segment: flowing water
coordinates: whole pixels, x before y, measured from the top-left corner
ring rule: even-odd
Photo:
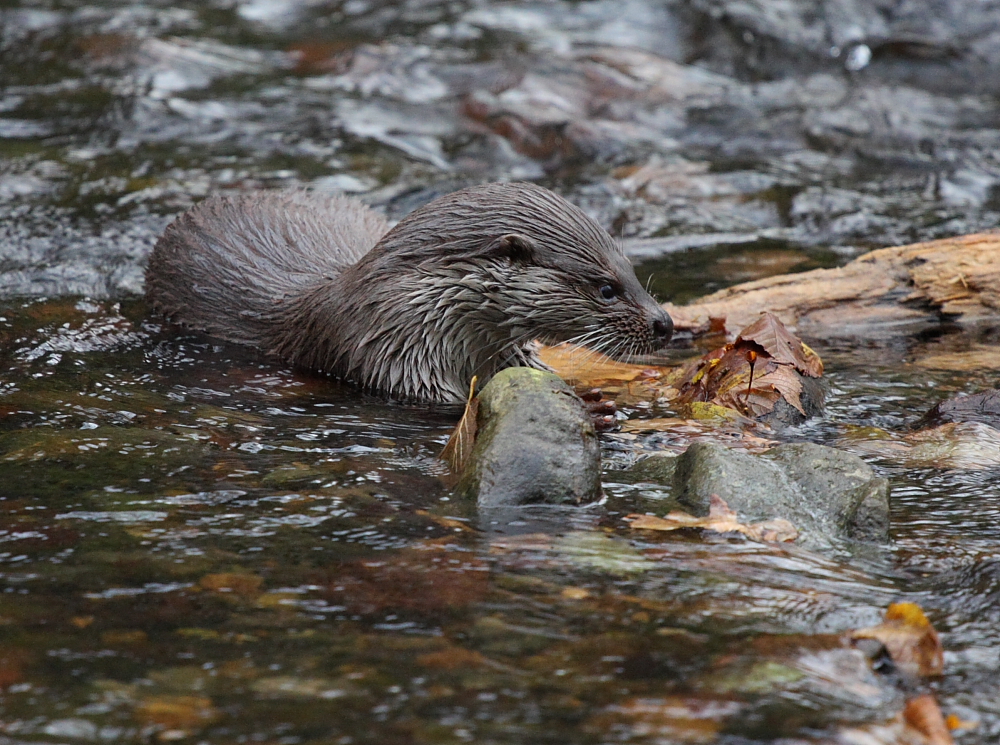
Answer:
[[[630,246],[656,293],[679,302],[749,278],[840,264],[872,247],[993,228],[1000,208],[997,10],[987,3],[809,4],[787,13],[769,2],[525,2],[329,0],[148,3],[53,1],[0,4],[0,737],[4,742],[393,743],[821,743],[896,715],[906,697],[927,689],[967,726],[954,733],[960,744],[1000,742],[1000,467],[982,443],[970,442],[963,468],[943,458],[906,458],[867,434],[879,428],[894,444],[935,401],[997,385],[988,360],[999,330],[942,325],[890,339],[841,339],[815,345],[827,364],[826,416],[783,435],[855,449],[892,481],[892,544],[819,553],[722,537],[635,536],[621,518],[664,497],[621,478],[619,467],[658,441],[607,438],[604,506],[525,515],[523,530],[504,532],[449,495],[437,456],[460,412],[454,408],[390,404],[329,380],[310,378],[248,351],[164,326],[141,302],[143,261],[170,217],[211,192],[297,186],[354,193],[394,219],[443,192],[493,178],[535,179],[579,203]],[[945,676],[913,691],[876,673],[840,644],[839,633],[879,622],[888,603],[919,602],[944,638]]]

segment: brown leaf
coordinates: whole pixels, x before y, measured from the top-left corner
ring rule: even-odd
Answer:
[[[675,511],[669,513],[663,518],[646,515],[631,514],[625,517],[632,529],[663,531],[670,531],[682,529],[701,529],[719,533],[738,532],[753,540],[765,542],[791,542],[797,538],[798,532],[790,522],[781,518],[752,524],[743,524],[739,522],[737,514],[719,497],[713,494],[710,498],[710,509],[707,517],[699,518],[686,513]]]
[[[481,667],[487,662],[486,658],[479,652],[456,646],[452,646],[442,650],[427,653],[417,656],[416,661],[421,666],[435,669],[451,671],[466,668]]]
[[[768,397],[776,393],[805,416],[806,412],[801,401],[801,395],[803,388],[802,383],[797,372],[792,367],[785,365],[776,365],[764,375],[757,378],[754,382],[751,392]]]
[[[605,388],[601,383],[611,382],[626,383],[641,378],[648,378],[650,367],[617,361],[584,347],[570,344],[542,347],[539,351],[539,355],[544,363],[555,370],[565,380],[581,386]]]
[[[747,342],[755,343],[765,350],[768,355],[777,362],[794,366],[801,374],[813,377],[821,377],[823,372],[823,364],[817,354],[810,348],[804,344],[787,329],[777,316],[769,312],[764,312],[758,320],[741,331],[735,343],[736,348]]]
[[[627,406],[640,402],[648,402],[663,398],[669,400],[676,397],[678,391],[665,380],[676,371],[666,368],[631,364],[614,360],[582,347],[566,344],[540,348],[539,353],[541,360],[583,395],[589,390],[596,388],[601,390],[603,396],[621,406]]]
[[[452,473],[456,476],[463,472],[473,449],[477,428],[477,420],[479,401],[475,394],[477,377],[473,376],[465,409],[462,417],[453,431],[440,456],[441,459],[447,462]]]
[[[927,739],[928,745],[953,745],[954,742],[936,699],[931,694],[925,694],[906,701],[903,713],[904,721],[911,727],[919,732]]]
[[[120,629],[106,631],[101,634],[101,643],[110,646],[116,646],[145,644],[148,640],[146,632],[141,630],[131,630]]]
[[[431,521],[441,526],[455,530],[465,532],[476,532],[476,529],[467,523],[462,521],[447,517],[433,514],[425,510],[417,509],[414,513],[426,517]]]
[[[367,614],[412,612],[423,615],[437,616],[443,613],[452,612],[478,602],[485,596],[489,586],[489,573],[487,565],[462,551],[454,550],[448,545],[427,542],[392,552],[387,551],[377,560],[355,560],[316,570],[310,581],[321,586],[320,595],[330,601],[347,607],[351,613]]]
[[[716,742],[725,723],[740,711],[741,706],[738,702],[718,699],[672,696],[662,697],[640,697],[625,699],[592,715],[589,721],[590,726],[596,731],[620,730],[625,727],[624,732],[629,740],[638,739],[644,741],[695,744]]]
[[[212,704],[210,699],[202,697],[179,695],[175,696],[158,696],[147,699],[139,704],[136,710],[137,718],[144,723],[157,725],[167,729],[189,731],[211,724],[221,718],[221,714]]]
[[[717,349],[684,368],[672,381],[679,391],[678,401],[683,403],[706,402],[726,407],[752,417],[759,417],[771,413],[782,398],[805,416],[805,409],[801,399],[803,387],[800,375],[818,376],[822,374],[822,363],[817,355],[787,330],[775,316],[765,313],[762,318],[743,331],[734,343]]]
[[[974,720],[972,721],[963,720],[957,715],[953,713],[947,716],[945,720],[946,725],[950,731],[961,730],[970,730],[975,729],[979,726],[979,722]]]
[[[899,669],[912,676],[937,676],[943,673],[943,653],[939,636],[919,606],[913,603],[898,603],[888,606],[884,622],[878,626],[854,631],[851,635],[851,639],[874,639],[882,643]]]
[[[257,595],[263,582],[261,577],[247,573],[220,573],[205,575],[199,580],[199,584],[203,589],[221,593],[232,593],[239,596],[250,597]]]

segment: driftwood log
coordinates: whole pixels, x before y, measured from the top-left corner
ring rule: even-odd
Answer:
[[[872,251],[840,268],[782,275],[740,284],[715,293],[686,306],[664,305],[678,328],[694,332],[725,331],[730,338],[758,318],[762,310],[769,310],[800,335],[817,339],[893,335],[911,327],[949,319],[966,322],[1000,319],[1000,232],[971,235]]]

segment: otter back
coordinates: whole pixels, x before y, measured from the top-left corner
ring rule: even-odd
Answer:
[[[153,249],[146,275],[147,297],[170,321],[238,343],[271,349],[276,341],[274,319],[284,300],[300,295],[319,281],[330,281],[368,252],[389,229],[384,219],[361,203],[341,196],[322,196],[304,192],[280,193],[258,192],[235,197],[215,197],[205,200],[170,224]]]

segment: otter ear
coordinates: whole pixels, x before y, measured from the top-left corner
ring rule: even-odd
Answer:
[[[510,259],[511,261],[521,263],[531,263],[533,259],[536,249],[535,244],[528,238],[522,235],[514,233],[502,235],[497,241],[497,253]]]

